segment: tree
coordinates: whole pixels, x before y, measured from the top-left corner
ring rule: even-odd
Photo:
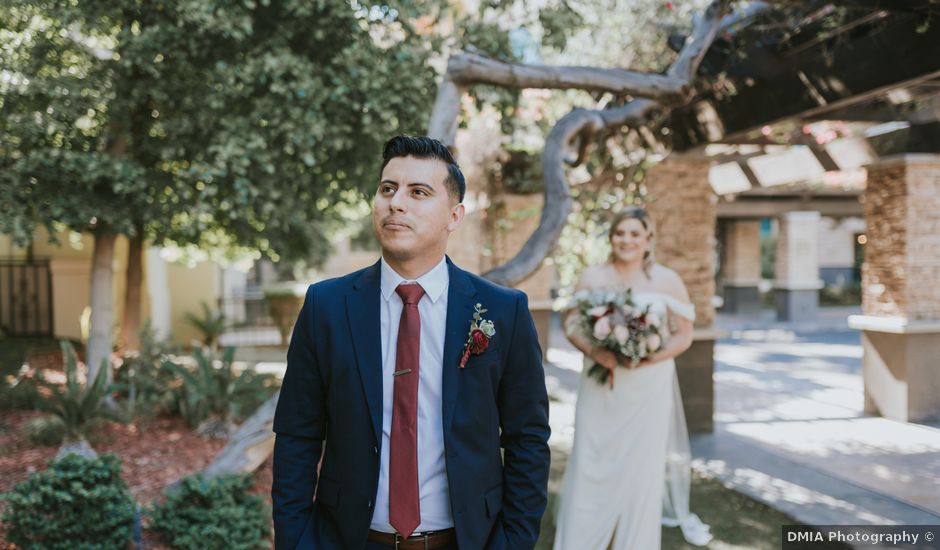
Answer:
[[[87,357],[93,373],[112,350],[111,268],[117,235],[215,247],[249,246],[275,259],[322,258],[329,246],[323,232],[373,188],[381,144],[393,132],[417,132],[425,126],[434,74],[427,61],[432,51],[409,21],[429,10],[430,2],[405,1],[369,8],[356,3],[263,0],[220,4],[191,0],[145,3],[127,0],[76,3],[53,0],[34,0],[0,6],[3,42],[0,76],[0,229],[25,244],[34,237],[36,225],[45,225],[53,236],[64,227],[96,236],[92,275],[92,330]],[[139,304],[139,245],[129,270],[127,318],[133,320]]]
[[[721,28],[723,17],[729,13],[730,1],[715,0],[697,20],[690,35],[682,38],[678,55],[664,74],[641,72],[617,68],[536,65],[503,61],[472,53],[458,53],[450,58],[435,101],[428,134],[454,147],[461,98],[470,85],[487,84],[516,89],[527,88],[572,89],[609,93],[630,99],[619,105],[601,109],[576,108],[557,122],[547,137],[542,159],[545,182],[545,203],[538,227],[514,258],[483,275],[502,285],[514,285],[531,275],[553,249],[567,222],[572,203],[565,166],[582,164],[596,134],[625,126],[640,128],[664,109],[685,104],[694,97],[694,82],[700,63]]]

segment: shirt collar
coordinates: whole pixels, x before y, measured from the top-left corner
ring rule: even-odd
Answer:
[[[380,260],[381,266],[381,294],[387,302],[401,282],[416,282],[421,285],[429,299],[435,304],[449,284],[449,273],[447,268],[445,255],[440,262],[427,272],[416,279],[412,280],[406,279],[399,274],[385,262],[384,257]]]

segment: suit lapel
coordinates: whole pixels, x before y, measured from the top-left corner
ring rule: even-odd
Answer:
[[[476,293],[475,286],[465,272],[454,265],[448,256],[447,261],[449,277],[446,328],[442,366],[443,370],[442,383],[442,410],[443,430],[446,438],[449,433],[459,391],[459,360],[468,336],[468,333],[474,310],[473,298]]]
[[[346,296],[347,316],[350,332],[364,390],[373,425],[376,442],[381,443],[381,436],[383,405],[383,381],[382,376],[380,318],[380,264],[377,262],[363,273],[354,285],[354,291]]]

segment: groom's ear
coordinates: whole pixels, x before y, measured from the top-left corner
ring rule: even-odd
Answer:
[[[451,232],[455,231],[459,226],[465,214],[465,207],[463,203],[458,203],[452,207],[447,227],[448,231]]]

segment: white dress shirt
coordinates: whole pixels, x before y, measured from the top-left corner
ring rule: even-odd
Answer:
[[[381,290],[380,311],[381,347],[383,370],[383,412],[380,475],[371,528],[383,532],[396,532],[389,522],[389,455],[393,405],[393,373],[396,369],[397,341],[403,303],[395,289],[402,282],[416,282],[426,291],[418,305],[420,321],[419,380],[417,415],[418,475],[421,521],[415,532],[434,531],[453,527],[444,452],[442,412],[442,366],[447,310],[449,275],[445,258],[428,272],[415,280],[406,280],[389,266],[382,258],[381,263]]]

